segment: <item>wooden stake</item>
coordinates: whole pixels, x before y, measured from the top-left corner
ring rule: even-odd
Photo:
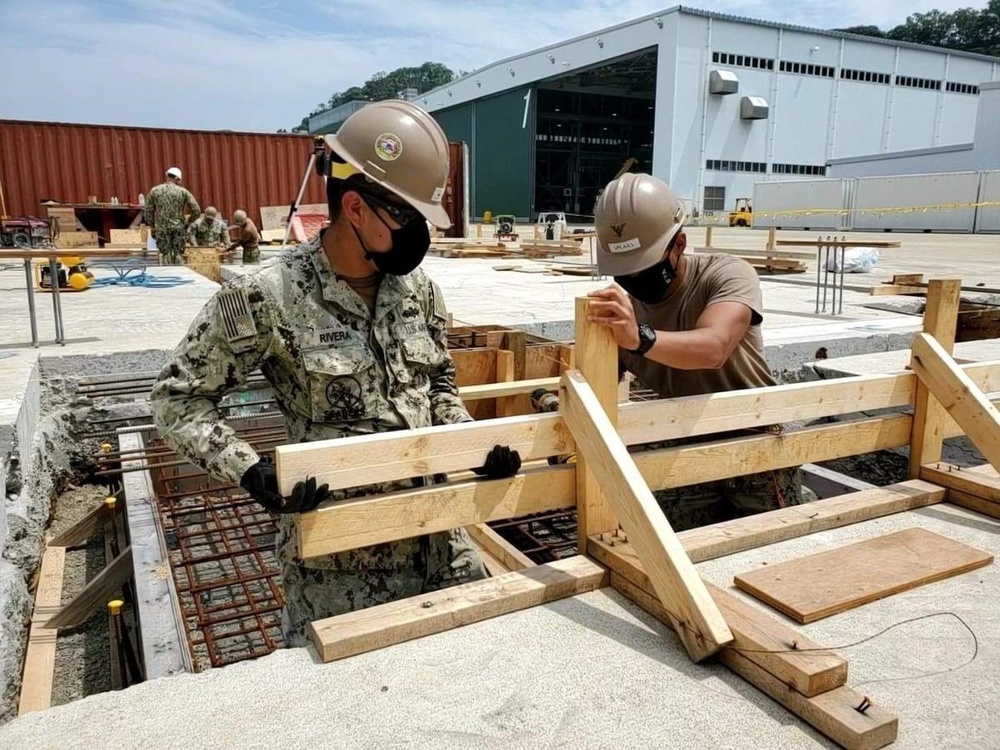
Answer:
[[[617,420],[618,349],[609,328],[588,322],[590,300],[586,297],[576,298],[575,315],[575,357],[580,373],[594,393],[614,431]],[[618,523],[601,489],[600,485],[588,467],[586,458],[582,455],[577,456],[578,541],[580,552],[585,554],[587,536],[617,529]]]
[[[911,435],[909,459],[909,477],[918,479],[922,465],[940,460],[942,455],[943,432],[947,416],[942,406],[931,398],[926,384],[918,381],[915,393],[913,427]],[[961,280],[954,279],[933,279],[929,282],[924,316],[923,331],[936,339],[946,353],[950,354],[953,350],[957,326]]]

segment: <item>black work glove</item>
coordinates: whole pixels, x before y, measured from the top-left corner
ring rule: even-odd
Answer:
[[[484,476],[490,479],[500,479],[514,476],[519,470],[521,466],[521,459],[517,450],[513,450],[506,446],[495,445],[487,455],[484,465],[471,470],[479,476]]]
[[[317,488],[315,477],[309,477],[304,481],[300,481],[295,484],[290,498],[279,495],[276,471],[270,458],[266,456],[246,471],[241,479],[240,484],[250,495],[255,500],[271,512],[277,514],[291,514],[311,511],[327,499],[329,486],[325,483]]]

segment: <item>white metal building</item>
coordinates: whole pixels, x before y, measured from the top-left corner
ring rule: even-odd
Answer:
[[[962,144],[973,140],[980,83],[1000,80],[1000,59],[903,43],[798,27],[677,7],[489,65],[415,100],[438,118],[450,138],[469,143],[469,187],[473,215],[508,213],[527,218],[545,210],[590,215],[597,193],[631,157],[637,160],[633,171],[651,171],[704,211],[730,209],[736,197],[750,196],[755,181],[825,175],[832,159]]]

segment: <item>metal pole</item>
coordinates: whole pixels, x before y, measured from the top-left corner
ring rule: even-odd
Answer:
[[[838,314],[842,314],[844,290],[846,267],[846,244],[841,249],[842,257],[841,275],[840,280],[841,284],[839,300],[840,298],[840,306]],[[846,243],[846,238],[842,236],[841,242]]]
[[[824,246],[824,253],[825,259],[823,273],[823,291],[822,312],[826,312],[828,286],[829,282],[829,253],[830,249],[828,244]],[[829,236],[826,241],[829,242]],[[834,255],[834,260],[837,258]]]
[[[821,243],[821,238],[818,238],[817,245],[817,267],[816,290],[816,295],[815,312],[817,315],[820,311],[820,296],[821,276],[823,265],[823,247]]]
[[[29,317],[32,340],[32,344],[35,348],[39,347],[37,329],[37,318],[33,287],[32,268],[30,258],[24,258],[24,264],[25,276],[26,280],[29,311]]]
[[[59,283],[58,260],[54,256],[49,258],[50,276],[50,291],[52,295],[54,320],[56,335],[56,342],[65,346],[65,339],[63,331],[61,308],[61,301],[59,297]]]
[[[286,222],[286,230],[281,247],[286,248],[291,229],[291,221],[298,208],[307,185],[308,180],[316,160],[316,153],[311,154],[296,198],[290,207],[289,213]]]

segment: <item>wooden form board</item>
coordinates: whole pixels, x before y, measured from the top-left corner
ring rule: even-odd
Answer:
[[[18,715],[50,708],[58,631],[46,628],[45,624],[61,603],[62,583],[66,550],[61,547],[46,546],[43,553],[27,645],[18,710]]]
[[[466,531],[479,547],[498,559],[501,564],[509,571],[521,570],[536,566],[534,562],[498,533],[484,523],[467,527]]]
[[[892,743],[898,734],[898,718],[876,704],[863,714],[855,709],[864,700],[861,694],[843,684],[846,674],[845,663],[841,657],[827,650],[804,652],[806,642],[813,648],[822,648],[777,620],[756,611],[721,589],[714,587],[710,591],[721,599],[734,600],[732,607],[758,627],[743,629],[744,621],[735,617],[731,623],[736,639],[732,645],[722,649],[718,657],[724,665],[834,741],[851,750],[875,750]],[[624,554],[621,545],[614,546],[592,539],[589,543],[590,554],[611,568],[611,585],[669,626],[670,622],[652,589],[648,576],[636,559]],[[749,647],[757,638],[763,639],[762,648]],[[828,687],[810,697],[801,691],[813,692]],[[800,651],[788,647],[794,641],[798,644]],[[774,644],[782,644],[785,648],[776,649]]]
[[[54,630],[76,627],[82,624],[111,598],[115,598],[133,574],[133,559],[131,547],[127,547],[117,558],[106,566],[99,574],[89,581],[81,591],[70,601],[63,606],[47,621],[45,628]]]
[[[912,528],[775,565],[771,565],[735,576],[736,586],[802,624],[813,622],[891,595],[991,564],[994,556],[921,528]]]
[[[607,570],[582,555],[570,558],[365,609],[313,622],[310,627],[310,636],[322,660],[326,662],[381,648],[593,590],[606,586],[608,581]]]
[[[663,514],[594,392],[576,370],[563,375],[561,394],[563,412],[582,454],[587,456],[595,479],[603,489],[606,500],[628,534],[650,574],[654,589],[662,604],[671,614],[674,629],[692,660],[698,662],[716,653],[720,647],[732,641],[733,634]],[[581,533],[582,547],[586,549],[587,537]]]
[[[993,518],[1000,518],[1000,479],[995,468],[989,464],[976,467],[958,467],[941,461],[921,468],[921,477],[947,488],[947,500],[951,503]]]

